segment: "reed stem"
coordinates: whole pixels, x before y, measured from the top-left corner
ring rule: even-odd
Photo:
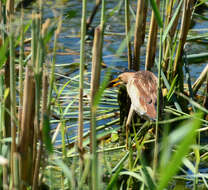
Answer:
[[[158,133],[159,127],[160,114],[161,106],[162,106],[161,103],[162,102],[161,99],[162,98],[161,94],[161,75],[162,59],[163,55],[161,54],[163,53],[162,48],[163,42],[162,44],[163,28],[162,26],[160,29],[160,40],[159,53],[158,70],[158,80],[157,97],[157,115],[155,131],[155,145],[154,150],[153,167],[154,177],[156,177],[156,173],[158,162],[159,143],[158,141],[159,135],[158,137],[159,131]],[[163,17],[164,11],[165,1],[163,1],[162,8],[162,19]]]
[[[106,19],[105,16],[105,0],[102,0],[101,9],[101,13],[100,28],[101,34],[100,39],[101,37],[100,41],[101,39],[100,44],[101,42],[100,54],[100,58],[101,60],[99,61],[102,61],[102,51],[104,36],[104,32]]]
[[[22,189],[20,187],[20,180],[21,182],[20,178],[20,174],[19,176],[20,172],[20,158],[19,154],[15,152],[13,156],[14,161],[13,159],[14,164],[13,162],[14,168],[14,172],[15,170],[14,177],[14,190],[18,190]]]
[[[20,32],[20,47],[19,64],[19,109],[18,114],[19,122],[19,126],[21,126],[21,118],[23,102],[23,69],[24,65],[23,67],[24,62],[23,64],[24,54],[24,26],[23,21],[24,13],[22,8],[21,10],[21,20],[20,27],[21,25]]]
[[[153,68],[155,56],[156,53],[157,39],[158,24],[156,18],[155,13],[156,12],[152,11],[151,23],[150,26],[148,42],[147,44],[146,55],[145,70],[151,70],[152,66]],[[160,6],[159,7],[160,3],[160,0],[157,0],[156,2],[157,4],[158,9]]]
[[[92,179],[92,189],[95,190],[98,188],[98,178],[97,173],[98,175],[98,169],[97,164],[98,166],[97,152],[97,148],[96,129],[96,115],[97,107],[95,104],[95,96],[98,91],[99,87],[100,79],[101,59],[101,53],[100,49],[102,49],[101,46],[101,30],[98,28],[96,28],[95,33],[93,47],[92,54],[93,52],[92,59],[92,69],[91,88],[91,131],[90,138],[91,144],[90,142],[91,147],[90,148],[92,156],[92,171],[91,175]]]
[[[51,69],[50,80],[49,85],[49,89],[48,100],[47,107],[48,113],[50,116],[51,106],[52,94],[54,83],[55,77],[54,73],[55,75],[55,70],[56,56],[57,42],[59,34],[61,30],[62,21],[61,16],[59,19],[58,26],[55,32],[54,40],[53,49],[53,57]]]
[[[133,64],[133,68],[136,72],[137,71],[140,69],[140,49],[143,42],[142,38],[143,36],[143,32],[142,34],[141,29],[143,25],[143,17],[144,5],[145,1],[140,1],[138,0],[137,2],[137,6],[136,23],[135,29],[134,42],[134,51]]]
[[[34,146],[33,142],[34,138],[34,132],[35,102],[35,82],[33,70],[31,65],[28,65],[26,69],[26,73],[24,87],[24,93],[22,117],[21,127],[20,134],[20,138],[18,146],[18,150],[20,154],[21,158],[20,171],[20,177],[22,181],[22,189],[26,189],[28,185],[32,185],[33,172],[32,168],[34,167],[33,156],[33,150]]]
[[[16,120],[17,122],[16,113],[16,82],[15,67],[14,58],[15,60],[14,47],[14,35],[12,29],[12,25],[11,27],[9,39],[10,51],[10,92],[11,110],[11,134],[12,138],[11,151],[11,161],[12,159],[13,161],[13,156],[16,151]],[[14,168],[12,160],[11,163],[12,177],[13,181],[12,183],[14,186],[14,172],[15,174]]]
[[[131,70],[129,69],[133,68],[132,63],[132,59],[131,44],[130,28],[130,21],[129,6],[129,0],[125,0],[125,27],[126,39],[127,43],[128,59],[128,69]]]
[[[194,96],[195,95],[205,80],[206,80],[208,71],[208,65],[206,65],[206,66],[203,70],[199,77],[197,79],[192,86],[193,92]]]
[[[179,41],[177,49],[175,58],[173,71],[174,73],[174,77],[178,74],[180,78],[178,85],[180,91],[183,92],[184,88],[183,83],[184,82],[183,78],[182,61],[181,63],[182,57],[184,44],[185,44],[189,28],[191,20],[193,7],[194,1],[192,0],[184,0],[184,5],[182,18],[182,22],[180,30]]]
[[[78,148],[80,152],[80,158],[83,162],[83,99],[84,77],[84,73],[85,55],[85,44],[86,26],[86,12],[87,0],[83,0],[82,3],[82,12],[81,29],[81,36],[80,53],[80,68],[79,89],[79,111],[78,128]],[[83,166],[79,167],[82,168],[82,167]]]

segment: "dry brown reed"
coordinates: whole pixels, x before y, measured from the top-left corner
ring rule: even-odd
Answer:
[[[144,2],[143,15],[143,23],[141,31],[142,33],[142,45],[144,42],[146,31],[146,23],[147,17],[148,5],[148,1],[146,1]]]
[[[193,92],[194,96],[195,95],[205,80],[206,80],[208,71],[208,65],[206,65],[206,66],[200,75],[197,79],[192,86]]]
[[[14,0],[7,0],[6,3],[6,7],[7,21],[10,21],[11,17],[14,13]]]
[[[95,30],[95,34],[93,43],[92,56],[92,68],[91,85],[91,101],[93,100],[96,93],[99,87],[100,80],[101,62],[101,50],[100,52],[101,44],[101,32],[100,27],[97,27]]]
[[[90,151],[92,155],[92,176],[91,174],[93,185],[92,183],[92,188],[95,189],[97,188],[97,155],[96,151],[97,147],[96,130],[96,114],[95,97],[98,91],[100,82],[101,61],[101,49],[102,44],[101,41],[101,37],[102,33],[99,27],[98,26],[95,30],[94,40],[93,44],[92,55],[92,65],[91,84],[91,115],[90,134]]]
[[[88,30],[96,14],[101,3],[101,0],[97,0],[95,5],[92,11],[90,16],[88,18],[86,22],[86,32]]]
[[[176,29],[178,25],[178,23],[180,16],[180,11],[179,11],[169,32],[169,36],[166,40],[163,47],[164,52],[163,53],[164,57],[163,55],[163,70],[166,71],[167,71],[168,67],[169,59],[170,56],[171,58],[171,52],[170,48],[173,40],[173,38],[177,30]],[[168,4],[166,9],[165,26],[167,27],[172,17],[173,12],[172,12],[174,1],[175,0],[171,0]],[[178,3],[179,5],[179,2]]]
[[[14,170],[15,171],[14,176],[14,182],[13,186],[14,188],[12,189],[16,190],[20,190],[21,189],[20,182],[20,174],[19,176],[20,172],[19,174],[20,167],[19,169],[20,163],[20,156],[16,151],[13,156],[13,160]]]
[[[144,36],[141,30],[144,26],[144,21],[143,17],[144,13],[145,1],[137,1],[137,5],[136,22],[135,28],[134,41],[134,52],[133,63],[133,67],[130,69],[135,69],[133,70],[138,71],[140,67],[140,49],[142,45],[143,41],[143,36]]]
[[[96,94],[99,88],[100,80],[101,62],[101,53],[100,48],[101,50],[101,31],[99,27],[98,26],[95,30],[94,41],[93,41],[92,58],[92,67],[91,84],[91,107],[93,106],[93,102]],[[91,133],[90,137],[91,141],[90,145],[91,149],[91,153],[92,151],[92,138],[93,134]],[[91,127],[91,131],[93,131],[92,129]],[[92,125],[91,126],[92,128]]]
[[[129,69],[133,68],[132,62],[132,58],[131,43],[130,28],[130,22],[129,7],[129,0],[125,0],[125,30],[127,43],[128,59],[128,69],[131,70]]]
[[[180,79],[179,82],[179,88],[182,93],[183,91],[183,85],[184,83],[183,78],[182,63],[181,63],[183,52],[183,48],[186,41],[187,36],[190,25],[191,20],[192,16],[192,14],[194,2],[193,0],[184,0],[184,4],[183,11],[182,20],[179,37],[179,42],[177,48],[174,64],[173,72],[175,77],[177,73],[178,74]]]
[[[153,10],[152,12],[151,21],[150,25],[148,41],[147,44],[146,55],[145,70],[151,70],[152,66],[154,65],[154,61],[156,52],[157,40],[157,36],[158,26],[157,21]],[[157,0],[158,1],[156,1],[158,8],[160,4],[160,0]]]
[[[22,8],[21,13],[21,19],[20,23],[21,21],[20,37],[20,42],[19,59],[19,104],[18,115],[19,123],[18,121],[18,126],[21,126],[21,117],[22,113],[23,97],[23,72],[24,66],[23,66],[24,50],[24,26],[23,22],[24,12]]]
[[[29,64],[26,69],[26,73],[24,85],[23,109],[22,112],[22,119],[18,149],[21,158],[20,171],[20,176],[22,183],[21,182],[22,189],[26,189],[27,185],[31,185],[32,184],[33,172],[34,163],[32,163],[33,161],[33,143],[34,131],[35,101],[35,84],[34,75],[32,67]]]
[[[43,71],[42,84],[42,100],[41,117],[40,130],[40,134],[38,138],[39,140],[39,148],[37,152],[37,157],[35,161],[35,166],[34,171],[33,182],[32,189],[35,190],[40,186],[39,175],[40,168],[41,164],[41,158],[42,158],[44,153],[43,150],[43,140],[42,133],[43,127],[44,115],[47,115],[47,106],[48,88],[48,77],[45,71]]]

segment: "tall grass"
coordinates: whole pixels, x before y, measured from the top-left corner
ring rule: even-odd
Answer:
[[[192,87],[189,83],[189,92],[185,92],[182,69],[183,69],[183,49],[187,39],[188,31],[193,13],[193,2],[189,0],[179,1],[164,1],[161,9],[158,1],[141,2],[119,1],[113,9],[109,10],[111,3],[103,0],[101,10],[98,9],[98,1],[95,10],[101,13],[100,27],[95,28],[92,56],[92,71],[85,74],[91,81],[85,80],[84,72],[86,63],[86,21],[88,6],[87,0],[82,0],[82,14],[80,44],[80,53],[79,74],[72,76],[65,76],[57,73],[56,59],[62,23],[62,15],[56,20],[44,20],[42,0],[39,4],[39,13],[33,10],[31,19],[27,22],[23,8],[19,18],[14,18],[14,0],[1,1],[0,79],[0,163],[3,167],[0,171],[2,175],[2,189],[40,189],[44,187],[52,189],[150,189],[170,189],[169,185],[175,183],[175,179],[183,180],[182,172],[187,175],[186,181],[193,182],[193,189],[197,189],[199,185],[207,186],[207,175],[200,173],[200,163],[207,158],[206,147],[200,144],[201,133],[207,130],[208,123],[203,115],[208,113],[207,109],[202,106],[196,95],[206,78],[207,67]],[[125,144],[122,140],[122,126],[119,126],[117,95],[117,90],[107,88],[112,70],[101,70],[102,56],[106,38],[105,26],[121,10],[125,11],[123,28],[126,32],[124,41],[119,49],[119,56],[127,48],[128,56],[128,68],[139,69],[141,64],[140,48],[144,42],[148,41],[146,57],[146,69],[151,70],[153,66],[157,64],[158,81],[157,122],[152,122],[136,123],[132,120],[131,132],[128,131],[129,139],[129,149],[125,150]],[[152,12],[150,28],[146,27],[148,5]],[[134,29],[134,60],[132,64],[131,45],[132,41],[131,37]],[[71,137],[71,130],[78,125],[78,136]],[[165,98],[163,112],[160,112],[161,98]],[[26,44],[25,37],[31,35],[30,46]],[[184,167],[185,165],[193,174],[192,180]],[[137,12],[136,17],[132,7],[135,3]],[[69,120],[77,120],[77,116],[79,121],[72,125]],[[71,68],[72,63],[64,65],[67,69]],[[145,29],[149,29],[149,35],[145,37]],[[106,123],[98,125],[100,121],[107,119]],[[168,93],[161,95],[162,88]],[[86,131],[84,126],[90,126],[90,130]],[[104,76],[100,76],[103,71],[107,72]],[[169,17],[164,17],[165,12]],[[190,96],[191,89],[194,93]],[[186,58],[185,62],[191,60]],[[184,99],[187,103],[183,104]]]

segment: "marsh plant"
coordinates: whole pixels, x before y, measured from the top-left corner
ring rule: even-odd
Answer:
[[[0,137],[0,189],[6,189],[143,189],[163,189],[184,188],[187,184],[189,189],[207,189],[207,174],[201,172],[200,167],[206,166],[207,154],[207,145],[202,143],[201,136],[207,136],[208,95],[207,74],[207,66],[192,86],[189,68],[190,61],[207,59],[207,53],[196,55],[187,55],[186,43],[199,40],[207,42],[207,33],[197,36],[192,36],[189,32],[194,18],[208,19],[195,11],[199,8],[208,6],[205,1],[182,0],[160,0],[138,1],[120,0],[116,2],[100,0],[94,2],[94,9],[89,11],[89,1],[85,0],[76,3],[82,8],[79,15],[74,11],[64,12],[64,10],[54,11],[54,18],[46,18],[44,11],[45,2],[39,0],[33,4],[11,0],[0,0]],[[120,45],[114,53],[118,57],[125,55],[128,70],[140,71],[143,63],[146,70],[151,70],[158,74],[157,115],[156,121],[143,120],[139,116],[131,121],[131,129],[128,135],[128,147],[123,139],[128,111],[128,98],[124,86],[119,89],[108,88],[113,72],[111,68],[104,61],[105,42],[109,36],[123,36]],[[59,41],[66,19],[77,19],[81,21],[78,35],[80,46],[80,52],[62,52]],[[106,28],[117,15],[122,13],[124,33],[108,33]],[[80,56],[78,63],[57,64],[57,57],[60,53],[62,56],[75,54]],[[145,61],[142,60],[141,49],[145,47]],[[118,106],[117,99],[117,92],[122,98]],[[32,7],[30,12],[25,8],[28,4]],[[97,21],[97,26],[93,28],[93,20]],[[204,88],[204,92],[199,94],[200,89]],[[65,74],[65,68],[71,71]],[[61,66],[63,73],[58,72]],[[86,56],[90,54],[90,62]],[[66,3],[61,1],[57,5]]]

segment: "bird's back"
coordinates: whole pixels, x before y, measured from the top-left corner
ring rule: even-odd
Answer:
[[[157,78],[152,72],[148,71],[137,71],[128,82],[127,85],[127,90],[129,95],[131,99],[132,104],[134,108],[134,109],[138,114],[147,116],[151,119],[156,119],[156,112],[157,92]]]

